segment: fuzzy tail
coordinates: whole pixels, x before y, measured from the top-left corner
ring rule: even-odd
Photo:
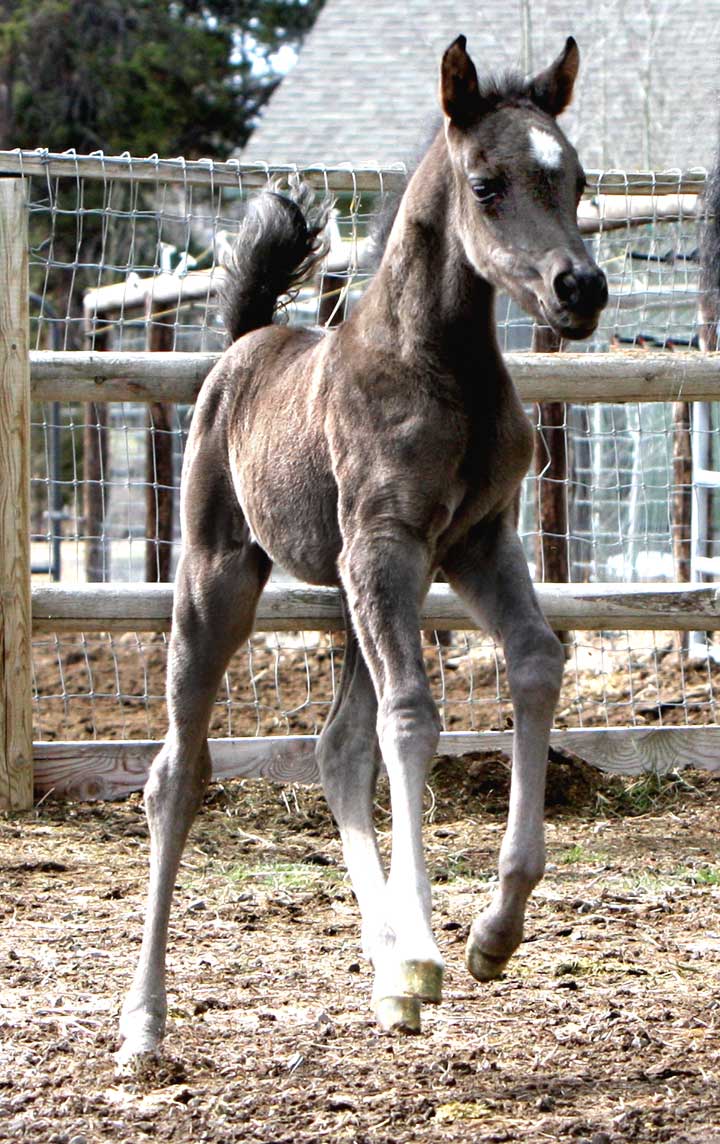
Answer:
[[[251,201],[226,267],[227,277],[220,298],[220,310],[225,326],[233,341],[252,330],[271,324],[279,300],[297,290],[326,253],[329,244],[323,234],[333,203],[328,198],[315,205],[312,188],[291,177],[288,192],[281,193],[276,189],[266,191]]]

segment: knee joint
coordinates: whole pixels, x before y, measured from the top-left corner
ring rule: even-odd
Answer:
[[[552,632],[548,630],[535,639],[530,646],[526,646],[524,653],[509,669],[509,679],[513,700],[533,700],[537,702],[555,704],[561,687],[565,659],[562,644]]]
[[[208,751],[203,751],[194,765],[178,760],[166,746],[162,749],[153,762],[144,790],[144,802],[148,812],[158,807],[170,797],[177,797],[180,792],[199,805],[211,777],[211,766]]]
[[[499,866],[499,873],[501,881],[505,889],[517,892],[523,896],[527,894],[539,883],[543,876],[545,868],[545,855],[544,846],[525,851],[517,850],[501,855]]]
[[[378,716],[378,734],[382,744],[389,741],[422,743],[431,754],[436,746],[441,724],[436,706],[429,693],[405,696],[395,696],[380,704]]]

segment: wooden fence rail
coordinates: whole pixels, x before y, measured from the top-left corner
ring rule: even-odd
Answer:
[[[250,189],[265,187],[269,179],[297,172],[314,187],[335,192],[396,191],[404,189],[407,178],[405,164],[383,167],[313,166],[249,164],[234,160],[222,162],[205,159],[190,161],[184,159],[138,158],[129,156],[81,155],[15,149],[0,152],[0,173],[21,176],[84,178],[107,181],[167,183],[214,188],[226,186]],[[587,193],[622,196],[660,196],[703,193],[707,172],[702,168],[685,170],[624,172],[620,171],[587,171]]]
[[[535,586],[539,603],[551,626],[556,629],[605,630],[720,630],[720,586],[700,584],[620,584],[616,583],[562,584],[539,583]],[[83,585],[38,585],[32,589],[32,625],[34,633],[85,631],[167,631],[170,627],[173,592],[171,584],[118,583]],[[344,626],[337,589],[299,585],[268,584],[260,599],[256,615],[256,631],[340,630]],[[478,630],[478,625],[448,585],[433,584],[421,612],[421,627],[438,630]]]
[[[524,402],[559,401],[581,403],[708,401],[720,400],[720,353],[631,351],[606,353],[508,353],[504,359]],[[31,351],[30,358],[32,396],[35,401],[119,401],[193,403],[203,381],[221,355],[214,353],[154,352]]]
[[[677,727],[586,728],[551,731],[551,747],[573,753],[607,773],[629,775],[650,771],[662,774],[690,765],[713,771],[720,770],[720,727],[681,726]],[[151,761],[162,744],[158,741],[94,741],[76,742],[43,742],[35,744],[35,790],[38,795],[88,800],[121,798],[144,787]],[[315,783],[319,778],[315,757],[316,735],[209,740],[213,778],[263,778],[281,782]],[[481,750],[511,754],[513,733],[485,731],[470,733],[441,733],[438,754],[442,756],[460,756]]]

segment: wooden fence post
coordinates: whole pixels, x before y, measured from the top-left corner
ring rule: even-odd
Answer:
[[[0,809],[15,811],[31,808],[33,793],[31,682],[30,527],[30,406],[28,238],[25,192],[22,179],[0,178]]]
[[[568,540],[568,464],[566,426],[566,405],[560,402],[542,402],[537,405],[544,441],[537,435],[535,450],[535,471],[537,478],[537,505],[538,533],[536,543],[536,576],[546,583],[568,583],[570,579]],[[562,348],[562,339],[548,327],[533,325],[532,348],[534,352],[559,353]],[[569,650],[568,633],[557,630],[556,634]]]
[[[174,508],[172,422],[172,405],[165,403],[150,403],[148,411],[148,425],[146,451],[146,515],[145,582],[170,582],[171,577]],[[147,299],[145,314],[147,325],[146,342],[147,350],[153,352],[172,351],[174,347],[174,325],[154,317],[153,300],[150,294]]]
[[[674,566],[674,577],[677,582],[691,582],[692,481],[691,416],[691,408],[689,402],[674,402],[673,407],[673,488],[671,504],[671,530]]]
[[[544,441],[536,440],[535,469],[538,480],[538,532],[536,551],[538,578],[546,582],[565,583],[569,581],[568,551],[567,544],[568,522],[567,514],[568,472],[565,423],[566,411],[563,403],[544,401],[538,405]],[[535,325],[533,329],[533,352],[561,352],[561,340],[551,329]]]

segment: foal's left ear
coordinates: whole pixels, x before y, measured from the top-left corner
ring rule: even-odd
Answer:
[[[579,67],[580,56],[577,44],[573,37],[568,37],[563,51],[547,69],[537,75],[530,83],[530,97],[544,111],[554,117],[558,116],[570,103]]]
[[[477,74],[474,64],[466,50],[466,36],[460,35],[447,49],[442,57],[440,84],[440,100],[443,111],[450,121],[460,127],[467,126],[478,119],[481,111],[481,103]]]

